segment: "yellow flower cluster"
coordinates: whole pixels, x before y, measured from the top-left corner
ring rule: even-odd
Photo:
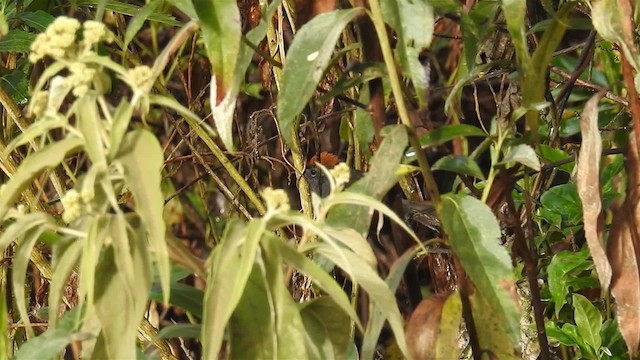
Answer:
[[[146,65],[142,65],[129,69],[127,75],[129,84],[134,91],[140,91],[146,93],[154,79],[152,69]]]
[[[76,38],[76,33],[80,27],[79,21],[75,19],[66,17],[58,17],[48,26],[45,32],[39,34],[31,45],[31,52],[29,57],[30,61],[34,63],[47,56],[57,59],[64,58],[67,54],[74,46]]]
[[[82,28],[83,37],[81,43],[80,54],[77,53],[78,46],[76,44],[78,30],[82,27],[80,23],[77,19],[66,17],[58,17],[50,24],[44,32],[39,34],[31,45],[31,52],[29,56],[30,61],[34,63],[42,59],[47,56],[57,60],[66,59],[72,60],[78,56],[90,54],[94,45],[101,41],[109,42],[113,41],[114,36],[106,27],[103,23],[95,21],[87,21],[83,23]]]
[[[347,164],[342,162],[329,171],[334,178],[336,183],[336,188],[340,189],[350,181],[351,171]]]
[[[94,196],[93,192],[89,191],[85,191],[79,192],[75,189],[70,189],[61,199],[61,203],[64,209],[62,216],[62,220],[67,223],[70,223],[85,214],[91,210],[91,204],[90,202]]]
[[[262,191],[262,196],[264,199],[268,209],[268,212],[286,212],[290,210],[290,206],[289,199],[287,194],[284,190],[280,189],[275,189],[268,187]]]

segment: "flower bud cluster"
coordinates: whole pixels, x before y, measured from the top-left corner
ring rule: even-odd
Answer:
[[[61,203],[64,209],[62,216],[62,220],[66,223],[70,223],[85,214],[91,210],[91,200],[93,200],[94,194],[83,190],[81,194],[75,189],[70,189],[61,199]]]

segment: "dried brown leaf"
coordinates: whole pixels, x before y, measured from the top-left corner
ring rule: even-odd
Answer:
[[[426,359],[430,359],[435,345],[443,306],[448,294],[437,294],[422,300],[410,317],[406,327],[406,339],[411,353],[416,360]]]
[[[631,134],[625,160],[625,166],[628,178],[627,185],[627,193],[624,203],[615,213],[611,228],[611,233],[608,245],[609,260],[612,268],[612,274],[611,291],[616,301],[617,318],[622,335],[631,353],[635,353],[639,347],[640,341],[640,235],[637,228],[640,223],[640,207],[638,202],[640,195],[640,160],[635,136]]]
[[[582,135],[582,142],[578,159],[577,180],[578,193],[582,202],[585,235],[595,266],[601,286],[606,292],[610,284],[612,271],[605,252],[603,234],[603,219],[601,213],[602,206],[600,192],[600,184],[599,177],[602,148],[601,139],[598,127],[598,104],[603,94],[595,94],[586,104],[582,115],[580,124]]]

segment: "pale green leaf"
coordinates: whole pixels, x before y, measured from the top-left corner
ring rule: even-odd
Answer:
[[[44,147],[37,152],[27,157],[21,164],[14,175],[2,188],[0,195],[0,219],[4,219],[5,216],[10,207],[18,200],[22,193],[42,171],[56,167],[64,160],[66,156],[79,150],[84,143],[83,139],[75,137],[69,137],[52,143]]]
[[[337,306],[354,321],[357,327],[362,328],[360,321],[343,290],[330,275],[308,258],[291,248],[285,244],[278,242],[279,251],[285,261],[294,267],[300,272],[312,280],[315,286],[323,290],[329,296],[330,296]]]
[[[233,312],[240,301],[252,270],[257,253],[259,243],[265,229],[265,223],[260,220],[253,220],[246,227],[239,222],[233,221],[228,224],[221,242],[214,250],[211,256],[207,291],[205,293],[203,328],[202,338],[203,345],[203,358],[216,358],[222,344],[226,326]]]
[[[102,127],[102,119],[99,113],[98,108],[97,99],[88,95],[77,99],[75,104],[76,110],[76,117],[77,127],[84,137],[85,143],[85,149],[90,159],[93,164],[101,164],[106,163],[106,156],[102,139],[103,128]]]
[[[370,359],[374,357],[379,337],[386,320],[382,311],[376,308],[371,313],[364,336],[361,350],[363,359]],[[389,287],[390,290],[395,293],[403,277],[406,268],[421,247],[416,246],[406,251],[394,264],[393,264],[385,281]]]
[[[287,144],[291,144],[294,138],[299,115],[315,91],[316,87],[329,63],[335,45],[345,26],[360,13],[362,9],[350,9],[348,10],[337,10],[320,14],[307,23],[297,32],[293,42],[287,54],[287,59],[283,71],[282,87],[278,97],[277,112],[277,117],[283,139]]]
[[[5,154],[8,154],[18,147],[24,145],[56,128],[64,127],[67,123],[66,119],[59,117],[50,117],[46,115],[39,119],[18,135],[6,146]]]
[[[398,179],[395,171],[402,157],[408,141],[405,128],[402,126],[390,126],[385,128],[388,132],[385,135],[384,139],[376,153],[370,161],[370,171],[348,188],[348,192],[352,192],[369,195],[376,199],[381,200],[384,195],[397,183]],[[343,205],[335,207],[331,210],[327,219],[327,223],[335,227],[349,227],[363,234],[368,232],[372,214],[368,207],[358,206],[350,206]]]
[[[48,292],[49,296],[49,300],[48,305],[50,309],[58,309],[62,301],[63,292],[68,283],[69,276],[76,265],[80,257],[83,243],[76,239],[68,237],[57,242],[52,251],[52,273],[53,273]],[[50,311],[49,318],[49,329],[57,327],[58,311]]]
[[[499,164],[506,164],[510,163],[515,162],[522,164],[534,170],[539,171],[540,169],[540,162],[535,152],[531,146],[525,144],[521,144],[514,147],[512,147]]]
[[[162,2],[159,0],[151,0],[142,7],[133,17],[129,22],[124,37],[124,48],[127,49],[130,43],[138,32],[143,26],[145,22],[151,15],[155,13],[157,8]]]
[[[429,84],[429,75],[426,68],[418,58],[422,50],[429,47],[431,43],[434,29],[434,16],[433,9],[429,1],[417,0],[412,1],[408,0],[383,0],[380,4],[382,13],[384,20],[394,28],[399,41],[396,46],[396,51],[401,62],[403,72],[406,76],[410,77],[415,87],[419,103],[421,108],[427,104],[427,91]]]
[[[409,357],[409,352],[407,346],[405,337],[403,319],[399,311],[395,297],[388,284],[381,279],[376,271],[369,266],[358,256],[350,251],[346,251],[336,252],[335,248],[320,243],[316,249],[317,253],[321,254],[341,268],[348,274],[352,281],[360,285],[368,294],[372,304],[388,322],[394,334],[394,336],[399,348],[405,356]]]
[[[152,133],[146,130],[138,129],[127,134],[124,139],[119,153],[115,161],[123,166],[126,183],[135,199],[137,213],[143,221],[147,231],[147,238],[150,243],[162,284],[164,302],[168,301],[169,295],[169,274],[170,270],[168,250],[165,240],[165,225],[163,214],[164,200],[161,187],[162,176],[161,171],[164,161],[162,148],[157,139]]]
[[[35,336],[30,323],[29,316],[27,311],[25,294],[26,272],[29,265],[31,253],[37,240],[44,230],[44,227],[37,227],[26,231],[22,241],[18,243],[16,252],[13,258],[12,278],[12,282],[16,303],[21,320],[25,324],[27,333],[31,337]]]

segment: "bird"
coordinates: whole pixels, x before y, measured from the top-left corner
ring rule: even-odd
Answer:
[[[305,171],[304,175],[310,186],[310,190],[322,198],[327,197],[331,192],[330,183],[325,174],[316,164],[320,163],[325,167],[330,169],[339,163],[338,157],[331,153],[323,152],[318,156],[313,156],[309,162]],[[436,213],[436,210],[431,201],[415,201],[402,199],[402,208],[404,220],[408,222],[414,222],[424,226],[438,234],[440,233],[441,225]],[[352,168],[350,168],[350,178],[346,186],[347,187],[367,174],[366,173]]]

